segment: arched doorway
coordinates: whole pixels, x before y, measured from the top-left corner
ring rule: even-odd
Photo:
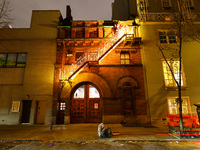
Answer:
[[[98,123],[102,121],[102,99],[100,90],[93,84],[89,83],[85,83],[76,87],[72,94],[71,101],[71,112],[70,117],[71,123]]]

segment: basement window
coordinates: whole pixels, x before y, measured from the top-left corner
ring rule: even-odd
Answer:
[[[176,97],[169,97],[167,98],[168,104],[168,106],[169,114],[174,115],[178,115],[179,113],[179,105],[176,100],[178,98]],[[188,97],[182,97],[182,111],[183,115],[187,115],[190,114],[190,102]]]

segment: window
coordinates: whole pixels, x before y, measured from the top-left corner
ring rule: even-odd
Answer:
[[[96,52],[91,52],[90,54],[89,52],[88,59],[90,61],[97,61],[98,59],[98,53]]]
[[[74,98],[84,98],[85,96],[85,85],[83,85],[77,89],[74,94]]]
[[[16,62],[17,54],[13,53],[14,54],[9,53],[7,56],[6,67],[15,67],[16,66]]]
[[[194,4],[193,0],[185,0],[184,2],[183,0],[183,5],[185,5],[185,7],[190,9],[193,10],[194,10]]]
[[[98,37],[98,33],[97,28],[90,28],[89,35],[90,38],[97,38]]]
[[[65,103],[61,102],[60,105],[60,110],[65,110]]]
[[[164,76],[165,86],[168,87],[177,87],[177,86],[176,82],[175,82],[170,70],[166,62],[166,61],[163,60],[162,65],[163,63],[163,70]],[[175,78],[178,83],[180,82],[179,79],[179,67],[180,69],[179,61],[168,61],[168,62],[170,66],[172,71],[173,71],[174,75]],[[181,86],[184,87],[186,86],[186,82],[185,78],[183,74],[183,70],[182,68],[181,81]]]
[[[130,64],[130,57],[129,52],[123,51],[122,51],[120,55],[121,60],[121,64]]]
[[[170,10],[171,8],[171,0],[162,0],[162,6],[164,10]]]
[[[13,67],[24,68],[26,65],[27,54],[25,53],[0,53],[0,67],[6,67],[11,68]]]
[[[84,38],[85,34],[84,36],[84,29],[80,29],[76,31],[76,38]]]
[[[84,55],[84,52],[76,52],[76,60],[80,58],[80,57]]]
[[[90,85],[89,86],[89,98],[100,98],[100,95],[98,91],[94,86]]]
[[[89,32],[89,37],[92,38],[97,38],[98,36],[98,35],[97,31],[92,31],[94,32]]]
[[[18,54],[17,61],[17,67],[25,67],[26,63],[26,61],[27,55],[23,53],[22,54]]]
[[[7,54],[2,54],[1,52],[0,57],[0,67],[5,67]]]
[[[176,44],[177,42],[177,36],[175,31],[159,31],[159,36],[160,44]]]
[[[169,115],[170,114],[174,114],[172,115],[176,114],[179,114],[179,105],[176,101],[177,97],[169,97],[171,98],[167,98],[168,102]],[[182,111],[183,115],[187,115],[190,114],[190,107],[189,98],[187,97],[182,97]]]

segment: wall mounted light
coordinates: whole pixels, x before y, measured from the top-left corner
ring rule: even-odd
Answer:
[[[31,96],[27,94],[26,97],[26,99],[29,99],[30,97]]]

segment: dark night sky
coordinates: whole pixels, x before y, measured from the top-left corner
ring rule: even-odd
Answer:
[[[74,20],[111,20],[111,5],[114,0],[7,0],[10,2],[10,6],[12,9],[11,15],[14,20],[12,24],[11,23],[12,27],[17,28],[29,28],[31,19],[32,10],[60,10],[63,17],[64,19],[66,16],[66,5],[70,5],[72,13],[73,19]]]

